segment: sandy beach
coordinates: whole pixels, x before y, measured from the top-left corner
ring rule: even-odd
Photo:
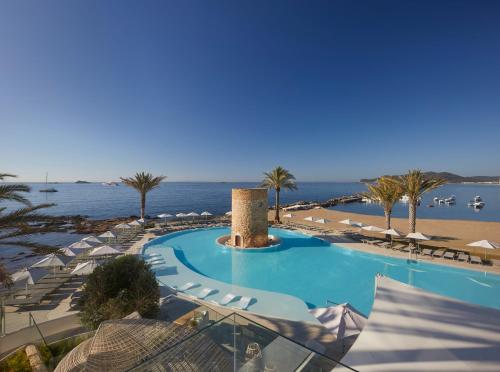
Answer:
[[[484,239],[493,241],[500,242],[500,222],[467,221],[465,220],[446,220],[418,219],[417,215],[416,231],[432,236],[433,240],[426,242],[426,245],[438,247],[445,247],[467,251],[484,257],[484,248],[479,248],[469,247],[465,244],[475,241]],[[292,212],[292,219],[282,218],[283,222],[289,220],[306,225],[316,226],[320,226],[337,230],[344,230],[350,227],[338,222],[348,218],[369,225],[374,225],[380,227],[385,227],[385,218],[381,216],[366,215],[353,213],[349,213],[324,209],[312,209]],[[393,218],[390,225],[406,234],[408,231],[408,219],[404,218]],[[325,218],[331,222],[320,225],[314,222],[305,221],[304,218],[312,215],[315,218]],[[500,259],[500,250],[487,250],[488,257],[496,259]],[[380,237],[380,234],[369,232],[362,230],[362,233],[368,236]],[[269,211],[269,217],[272,222],[274,216],[274,211]],[[281,212],[281,217],[286,213]]]

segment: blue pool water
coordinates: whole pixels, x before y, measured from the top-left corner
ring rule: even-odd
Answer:
[[[270,229],[270,234],[277,235],[283,240],[277,251],[252,252],[223,248],[216,243],[216,238],[229,233],[229,228],[213,228],[209,229],[187,231],[171,234],[156,240],[144,250],[146,254],[149,247],[173,247],[178,259],[192,270],[211,278],[231,284],[292,295],[304,300],[309,307],[321,307],[326,305],[326,299],[339,303],[348,302],[364,314],[368,316],[372,306],[374,295],[374,276],[380,273],[405,283],[464,301],[491,307],[500,308],[500,276],[470,270],[460,269],[424,262],[410,263],[406,260],[387,257],[357,251],[337,246],[318,239],[294,232],[280,229]]]

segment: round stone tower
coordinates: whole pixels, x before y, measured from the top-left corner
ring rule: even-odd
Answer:
[[[251,188],[247,189],[232,189],[232,218],[231,241],[231,245],[242,248],[253,247],[263,247],[268,245],[268,196],[267,189],[263,188]]]

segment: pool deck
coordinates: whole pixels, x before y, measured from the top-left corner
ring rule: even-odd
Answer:
[[[166,263],[152,266],[161,285],[173,287],[180,287],[189,282],[196,283],[200,285],[183,293],[190,296],[195,296],[204,288],[210,288],[217,291],[207,297],[203,300],[213,305],[212,301],[216,302],[223,298],[226,294],[231,293],[240,296],[252,297],[254,299],[250,304],[247,311],[256,315],[311,323],[317,325],[321,323],[313,316],[309,312],[307,306],[304,301],[296,297],[284,294],[237,286],[223,282],[204,276],[193,271],[186,267],[182,262],[177,259],[173,247],[155,246],[154,239],[144,247],[143,250],[147,248],[147,253],[160,253],[163,257]],[[236,305],[237,300],[227,304],[226,309]]]

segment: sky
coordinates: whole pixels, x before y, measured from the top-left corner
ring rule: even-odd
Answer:
[[[0,4],[0,172],[16,173],[21,181],[43,181],[48,171],[50,181],[115,180],[142,170],[165,175],[172,181],[253,181],[262,179],[262,172],[282,164],[301,181],[349,181],[386,174],[398,174],[414,168],[470,175],[500,175],[500,1],[356,1],[352,0],[312,1],[201,1],[4,0]]]

